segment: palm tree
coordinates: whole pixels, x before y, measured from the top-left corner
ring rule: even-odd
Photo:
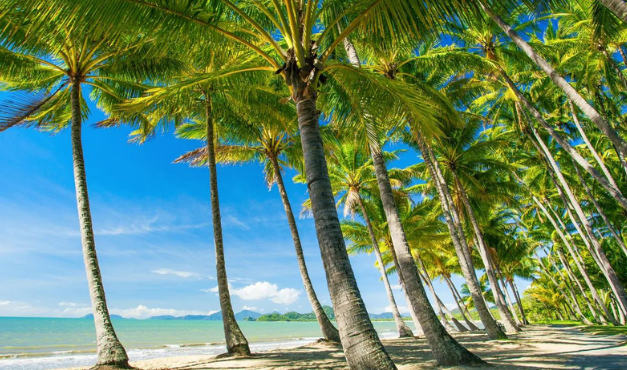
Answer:
[[[219,121],[220,139],[216,145],[216,164],[231,164],[257,161],[263,163],[267,186],[270,188],[276,183],[281,197],[292,236],[302,280],[314,313],[326,341],[340,342],[339,333],[330,321],[318,299],[312,284],[305,261],[297,225],[283,180],[282,173],[284,167],[298,165],[301,156],[296,147],[297,143],[294,136],[293,120],[289,118],[291,109],[293,117],[293,107],[287,104],[279,105],[279,94],[261,86],[255,88],[251,94],[257,94],[245,107],[237,106],[238,110],[232,110],[236,102],[231,101],[218,109],[229,118]],[[207,164],[207,152],[204,147],[181,156],[175,162],[188,162],[195,166],[203,166]],[[178,136],[190,139],[205,139],[201,124],[188,124],[178,128]],[[273,106],[271,118],[259,122],[255,117],[255,110],[262,106]]]
[[[97,257],[82,143],[82,123],[88,112],[83,91],[85,85],[89,86],[100,107],[105,109],[130,97],[139,95],[143,89],[135,80],[153,78],[177,67],[177,63],[160,55],[147,53],[149,46],[142,38],[127,35],[118,39],[109,39],[70,32],[54,22],[47,22],[39,27],[46,32],[35,35],[29,33],[29,19],[22,14],[22,9],[15,8],[10,14],[12,18],[4,17],[0,23],[4,32],[0,34],[0,59],[3,66],[0,77],[3,88],[22,92],[23,95],[12,94],[15,98],[0,110],[0,131],[19,126],[35,127],[41,130],[58,132],[70,126],[75,186],[83,255],[96,330],[97,362],[94,368],[129,368],[127,353],[118,339],[112,323],[107,305],[102,277]]]

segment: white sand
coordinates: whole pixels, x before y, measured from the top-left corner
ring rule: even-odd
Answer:
[[[627,338],[621,335],[613,336],[606,336],[587,334],[574,327],[529,326],[522,333],[510,336],[509,341],[492,341],[482,334],[455,334],[454,336],[469,349],[491,365],[484,369],[572,369],[627,370]],[[130,363],[139,369],[150,370],[186,370],[219,369],[242,370],[271,370],[321,369],[348,370],[341,347],[322,343],[314,343],[298,348],[277,350],[256,354],[247,358],[217,358],[213,356],[187,356],[163,358],[134,362]],[[382,341],[400,370],[433,369],[435,364],[424,339],[389,339]],[[471,369],[480,369],[484,367],[474,367]]]

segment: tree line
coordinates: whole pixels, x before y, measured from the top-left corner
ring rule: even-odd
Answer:
[[[96,252],[81,135],[83,123],[89,116],[88,99],[106,112],[108,118],[95,124],[100,128],[130,125],[132,142],[142,143],[160,133],[173,131],[178,138],[201,141],[201,147],[175,160],[208,168],[219,297],[228,354],[250,355],[249,345],[234,316],[228,288],[218,191],[217,165],[248,162],[261,162],[268,187],[277,186],[285,210],[305,290],[325,339],[341,343],[351,369],[396,369],[370,322],[348,256],[352,253],[373,253],[401,337],[415,335],[401,318],[388,275],[397,273],[414,323],[439,365],[470,365],[484,362],[451,337],[449,331],[479,330],[470,317],[476,312],[489,339],[504,339],[528,323],[524,301],[532,305],[534,316],[554,315],[587,323],[624,325],[627,314],[626,271],[627,254],[622,225],[627,212],[625,127],[627,4],[622,0],[445,0],[1,0],[0,5],[0,87],[11,92],[0,110],[0,132],[20,125],[53,132],[70,128],[81,239],[97,336],[98,366],[128,368],[128,357],[112,326]],[[287,169],[297,171],[293,181],[307,183],[309,198],[302,210],[313,217],[335,317],[335,326],[318,300],[310,280],[293,209],[282,177]],[[459,321],[438,297],[431,281],[442,279],[451,291],[461,316]],[[416,154],[415,165],[394,169],[394,142]],[[524,300],[515,278],[534,279]],[[459,292],[451,276],[460,275],[466,283]],[[489,303],[495,304],[498,315],[490,312]]]

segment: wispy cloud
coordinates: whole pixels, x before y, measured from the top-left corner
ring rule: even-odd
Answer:
[[[151,272],[161,275],[173,275],[178,276],[184,278],[196,277],[200,277],[200,275],[196,273],[187,271],[179,271],[165,268],[161,268],[161,269],[152,270]]]
[[[276,304],[289,305],[297,301],[302,291],[292,288],[287,288],[279,289],[278,285],[267,282],[257,282],[239,289],[231,289],[231,294],[239,297],[244,300],[258,300],[269,299]]]

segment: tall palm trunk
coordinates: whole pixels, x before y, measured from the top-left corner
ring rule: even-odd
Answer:
[[[443,214],[456,252],[461,270],[480,318],[488,335],[492,339],[507,339],[507,335],[501,330],[492,316],[484,299],[480,285],[470,256],[470,252],[463,233],[460,233],[460,229],[453,218],[454,207],[450,201],[450,195],[449,190],[439,169],[438,163],[425,142],[421,134],[416,128],[412,128],[417,143],[422,154],[439,196]],[[458,215],[455,220],[459,221]]]
[[[379,268],[386,291],[387,296],[397,328],[400,337],[413,337],[413,333],[403,320],[398,309],[389,281],[385,268],[378,243],[377,237],[376,237],[369,217],[362,199],[361,194],[357,193],[357,199],[362,212],[363,217],[366,224]]]
[[[572,147],[568,141],[561,137],[552,126],[545,121],[542,115],[531,102],[530,103],[510,78],[505,71],[501,70],[501,74],[510,88],[525,107],[540,124],[543,128],[547,130],[550,134],[571,157],[575,162],[583,168],[618,202],[620,206],[627,210],[627,200],[623,195],[617,186],[612,176],[608,173],[608,177],[602,175],[584,158]]]
[[[486,4],[481,2],[481,6],[488,15],[535,64],[546,73],[556,86],[562,90],[569,99],[575,103],[581,110],[610,140],[615,146],[618,152],[627,158],[627,144],[593,106],[591,105],[541,56],[501,18]],[[602,0],[602,2],[618,5],[623,0]]]
[[[212,216],[213,232],[215,251],[218,291],[227,349],[227,352],[232,355],[241,355],[245,356],[250,355],[250,351],[248,343],[236,320],[231,302],[226,269],[220,209],[219,201],[217,171],[215,153],[214,123],[212,117],[212,107],[211,96],[205,92],[206,134],[206,141],[210,179],[210,192]]]
[[[618,18],[627,23],[627,5],[624,0],[599,0],[602,4],[614,13]]]
[[[88,192],[81,134],[82,126],[81,101],[81,76],[73,76],[71,90],[71,135],[73,159],[73,166],[78,215],[81,234],[81,244],[89,289],[90,297],[96,332],[96,342],[98,359],[95,368],[108,366],[120,368],[130,368],[126,351],[118,339],[111,320],[107,306],[104,288],[97,256]]]
[[[513,280],[508,281],[512,290],[519,309],[521,315],[522,321],[524,325],[528,325],[529,321],[527,320],[526,316],[518,290],[517,286]]]
[[[269,155],[275,176],[275,180],[277,184],[291,232],[301,276],[308,298],[312,306],[313,311],[319,324],[324,337],[328,341],[340,342],[339,332],[330,321],[318,299],[309,276],[307,267],[305,261],[300,238],[296,222],[285,187],[281,173],[281,168],[278,162],[276,155]]]
[[[588,246],[590,253],[594,258],[609,284],[621,307],[622,312],[627,312],[627,294],[622,286],[601,245],[595,236],[589,221],[583,212],[579,203],[575,197],[570,187],[566,181],[554,158],[546,145],[533,126],[530,126],[533,133],[544,154],[544,156],[550,165],[549,174],[556,177],[559,182],[555,184],[559,194],[563,199],[565,206],[568,211],[568,203],[562,192],[562,188],[567,196],[579,219],[584,226],[592,244],[592,247]],[[585,240],[586,235],[580,232],[581,236]],[[610,319],[612,319],[606,309],[606,313]],[[577,222],[573,223],[578,227]]]
[[[507,288],[506,282],[505,280],[497,269],[497,272],[499,275],[497,280],[500,286],[501,291],[503,292],[505,296],[506,302],[509,308],[509,310],[516,324],[516,326],[520,328],[521,325],[523,325],[522,321],[519,319],[513,304],[511,297]]]
[[[534,202],[549,221],[566,247],[573,256],[578,268],[581,272],[587,284],[589,281],[585,267],[581,265],[578,258],[574,254],[575,252],[571,246],[570,240],[566,236],[562,228],[558,224],[553,216],[548,211],[543,203],[529,190],[531,197]],[[572,278],[578,287],[590,310],[596,317],[596,311],[588,300],[585,291],[581,285],[580,281],[576,278]],[[528,188],[522,180],[514,172],[514,176],[518,182],[524,185]],[[591,284],[588,285],[592,291],[597,292]],[[568,269],[569,265],[564,267]],[[541,217],[539,213],[537,217]]]
[[[557,253],[559,258],[568,276],[577,286],[582,296],[588,304],[588,307],[591,313],[596,317],[598,321],[604,324],[607,323],[606,317],[610,314],[605,314],[604,306],[594,286],[593,287],[587,271],[575,258],[576,265],[590,291],[590,293],[596,306],[592,304],[588,298],[583,286],[573,271],[570,265],[566,259],[562,251],[558,248]],[[573,253],[572,252],[569,248],[569,253]]]
[[[456,173],[452,171],[455,184],[458,189],[459,195],[465,208],[467,215],[471,222],[477,243],[477,249],[479,250],[490,285],[492,289],[496,304],[502,320],[507,332],[517,333],[520,330],[513,318],[506,305],[503,297],[503,293],[501,289],[492,264],[490,260],[489,251],[486,245],[476,217],[468,199],[466,191]]]
[[[431,280],[430,276],[422,258],[419,255],[415,257],[420,267],[419,272],[422,276],[423,279],[429,288],[433,296],[439,311],[443,324],[447,330],[451,331],[453,329],[449,323],[446,315],[448,315],[458,331],[463,332],[469,331],[469,329],[465,327],[457,320],[443,303],[437,294]]]
[[[408,292],[409,297],[417,315],[432,353],[441,366],[452,366],[484,363],[483,361],[462,346],[448,334],[438,319],[427,297],[407,241],[397,208],[381,148],[374,142],[370,142],[370,149],[380,194],[393,244],[399,263],[399,272]]]
[[[404,282],[401,275],[398,274],[401,285],[412,319],[417,331],[416,336],[424,336],[424,331],[423,331],[419,321],[415,310],[411,303],[411,300],[408,293]],[[394,250],[391,240],[387,240],[386,244],[393,259],[395,266],[399,272],[399,264],[398,259]]]
[[[597,212],[601,217],[608,228],[608,229],[620,247],[623,252],[627,255],[627,247],[622,238],[618,234],[616,230],[605,213],[602,209],[597,200],[592,193],[590,189],[582,175],[579,170],[575,167],[576,172],[581,182],[588,197],[594,205]]]
[[[542,272],[544,272],[546,276],[550,279],[558,290],[562,295],[568,301],[570,305],[574,306],[577,313],[582,320],[587,326],[592,324],[586,317],[582,312],[580,307],[575,296],[572,291],[569,290],[570,296],[566,295],[564,291],[559,284],[552,275],[549,270],[545,268],[541,262],[539,264],[541,268]],[[541,261],[540,257],[536,255],[537,261]]]
[[[611,67],[620,81],[623,86],[623,88],[627,90],[627,80],[616,62],[613,58],[608,52],[605,47],[604,47],[602,51],[601,51],[604,56],[605,57],[607,62]]]
[[[305,172],[320,250],[326,274],[328,287],[333,305],[342,344],[347,362],[352,369],[363,370],[390,370],[396,367],[385,350],[370,320],[359,291],[346,249],[335,204],[324,151],[322,138],[319,130],[316,92],[308,86],[301,76],[310,74],[297,67],[295,60],[290,60],[285,71],[286,79],[290,84],[293,92],[292,98],[296,104],[297,114],[305,165]],[[313,70],[314,66],[310,64],[309,71]]]
[[[573,119],[573,122],[577,129],[582,139],[591,153],[597,163],[601,169],[603,173],[608,180],[612,186],[618,188],[618,186],[615,181],[601,157],[590,141],[578,118],[577,113],[573,104],[569,99],[569,107],[571,111],[571,115]]]
[[[471,331],[477,331],[480,329],[467,317],[465,307],[462,307],[458,298],[458,294],[454,286],[450,280],[449,276],[444,276],[444,279],[452,293],[454,300],[463,319],[468,326]]]

